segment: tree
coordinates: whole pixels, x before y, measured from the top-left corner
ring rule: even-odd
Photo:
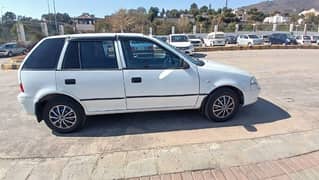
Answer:
[[[201,14],[206,13],[208,13],[209,8],[208,7],[204,5],[204,6],[201,7],[199,11],[200,11]]]
[[[266,17],[266,15],[262,12],[258,11],[258,9],[257,8],[253,8],[248,11],[247,12],[248,16],[249,14],[248,20],[250,20],[256,22],[263,22],[263,21]]]
[[[166,16],[170,18],[179,18],[180,17],[180,13],[177,9],[173,9],[171,10],[167,10],[166,12]]]
[[[199,13],[199,9],[197,4],[196,3],[192,3],[194,4],[191,4],[190,9],[190,13],[194,15],[194,17],[198,15]]]
[[[2,19],[3,23],[8,24],[8,23],[12,23],[12,22],[16,21],[16,14],[12,12],[6,12],[2,17]]]
[[[150,21],[151,21],[152,23],[155,18],[156,17],[158,16],[159,12],[159,8],[157,7],[150,7],[150,8],[148,12],[148,16]]]
[[[72,24],[72,20],[70,16],[68,15],[70,14],[64,13],[57,13],[56,16],[57,22],[61,23]],[[44,14],[42,15],[42,19],[44,19],[52,23],[55,21],[55,14],[51,13],[49,14]]]

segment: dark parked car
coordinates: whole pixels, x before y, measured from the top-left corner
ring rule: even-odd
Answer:
[[[291,35],[287,33],[275,33],[269,36],[269,42],[272,46],[274,44],[291,45],[296,45],[297,43],[296,39]]]
[[[237,44],[237,37],[233,35],[228,35],[224,38],[226,39],[226,44]]]

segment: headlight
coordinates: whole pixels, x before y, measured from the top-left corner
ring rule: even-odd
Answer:
[[[257,79],[254,77],[252,77],[250,81],[250,85],[258,85]]]

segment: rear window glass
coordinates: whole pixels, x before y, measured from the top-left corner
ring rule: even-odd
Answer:
[[[28,58],[24,64],[23,69],[42,70],[52,70],[56,69],[56,68],[65,40],[64,38],[57,38],[53,39],[49,39],[45,40],[35,49],[33,51]]]

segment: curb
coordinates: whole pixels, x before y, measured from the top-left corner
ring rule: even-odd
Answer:
[[[5,64],[1,64],[1,69],[4,70],[15,70],[19,69],[20,65],[19,63],[9,63]]]
[[[246,46],[235,46],[223,47],[225,46],[217,47],[211,47],[195,48],[195,52],[201,52],[218,51],[228,51],[245,50],[258,50],[275,49],[319,49],[319,46],[313,46],[315,45],[309,46],[305,46],[291,45],[286,46],[278,45],[271,46],[267,45],[269,46],[254,46],[250,47]]]

